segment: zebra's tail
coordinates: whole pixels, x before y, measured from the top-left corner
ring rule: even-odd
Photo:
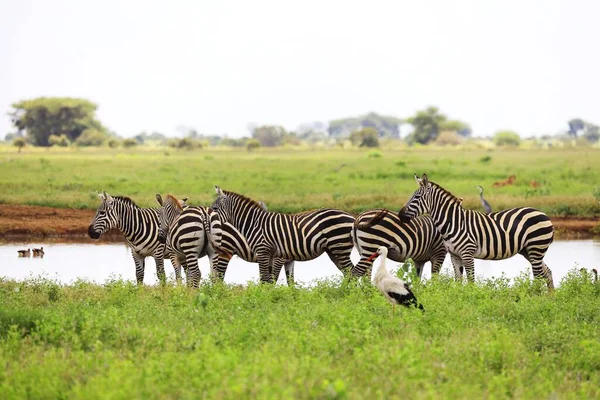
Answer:
[[[358,223],[358,218],[355,220],[354,229],[363,229],[368,228],[380,222],[388,214],[389,210],[385,208],[380,210],[373,217],[367,221]]]
[[[210,244],[217,253],[226,257],[231,258],[232,256],[226,251],[221,247],[222,231],[221,220],[218,213],[209,208],[206,212],[205,218],[203,218],[203,223],[205,234]]]

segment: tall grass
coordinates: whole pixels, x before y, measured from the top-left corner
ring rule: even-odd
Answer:
[[[426,313],[404,308],[391,315],[389,305],[370,284],[321,282],[311,289],[255,285],[241,286],[204,285],[198,292],[181,287],[140,287],[116,280],[102,285],[79,282],[66,286],[50,281],[0,281],[0,392],[2,399],[25,398],[47,399],[66,398],[361,398],[598,398],[600,394],[600,286],[577,274],[572,274],[552,293],[546,295],[543,282],[530,282],[528,275],[509,286],[504,279],[461,286],[444,277],[415,287],[416,295],[426,308]]]
[[[526,150],[469,150],[411,149],[390,151],[336,150],[311,151],[265,150],[256,152],[203,150],[195,151],[141,151],[123,152],[106,150],[69,152],[51,151],[20,154],[0,150],[0,202],[95,209],[99,202],[94,193],[99,190],[132,197],[141,206],[154,205],[154,194],[158,192],[190,197],[194,204],[210,204],[214,198],[213,185],[217,184],[226,189],[237,191],[266,202],[270,210],[292,212],[321,207],[338,207],[355,213],[374,207],[400,208],[415,188],[413,173],[428,173],[431,179],[464,199],[464,206],[471,208],[480,208],[476,184],[485,187],[485,196],[495,209],[526,205],[537,207],[552,215],[594,216],[600,214],[600,205],[594,198],[595,188],[600,179],[600,149]],[[492,184],[513,174],[518,177],[514,185],[495,189]],[[539,187],[530,186],[532,180],[538,183]]]

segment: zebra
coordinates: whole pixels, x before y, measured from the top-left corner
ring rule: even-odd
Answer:
[[[184,209],[181,204],[175,197],[168,195],[164,201],[159,193],[155,197],[160,207],[158,211],[159,221],[158,242],[166,244],[165,251],[172,255],[172,260],[176,269],[180,270],[182,265],[186,271],[188,286],[198,287],[201,276],[197,260],[205,255],[208,255],[212,270],[217,258],[217,252],[221,251],[222,225],[218,214],[207,208],[197,206],[193,207],[189,206]],[[207,246],[208,242],[212,246]]]
[[[267,275],[270,282],[277,279],[284,260],[306,261],[311,260],[326,252],[334,264],[345,276],[349,275],[353,267],[350,256],[353,246],[352,233],[354,218],[351,214],[337,209],[322,209],[295,214],[286,214],[266,211],[255,201],[238,193],[222,190],[219,186],[215,186],[217,197],[212,206],[219,214],[222,220],[231,224],[246,238],[258,262],[261,276]]]
[[[167,236],[167,251],[171,251],[179,257],[185,259],[194,255],[198,258],[202,257],[206,252],[211,252],[215,245],[211,243],[208,249],[203,249],[205,236],[210,237],[210,227],[206,223],[206,216],[202,213],[195,211],[193,206],[183,210],[178,205],[177,200],[169,194],[163,202],[161,196],[157,193],[157,202],[162,206],[159,210],[159,215],[161,226],[159,233],[159,241]],[[209,257],[211,261],[211,274],[213,278],[222,281],[231,258],[235,255],[248,262],[256,263],[257,259],[246,239],[231,223],[220,223],[222,235],[220,246],[220,252],[216,252],[216,258]],[[286,277],[288,285],[292,285],[294,261],[284,261]],[[270,274],[261,275],[261,281],[270,281]],[[264,203],[260,202],[262,208],[266,210]],[[219,215],[211,210],[213,215]],[[191,237],[189,241],[184,240]]]
[[[554,288],[552,273],[543,260],[545,254],[553,240],[554,228],[548,216],[541,211],[528,207],[514,208],[488,214],[473,210],[467,210],[463,208],[456,197],[442,187],[428,179],[426,173],[420,178],[414,176],[419,186],[399,213],[401,220],[407,220],[423,213],[429,213],[442,236],[451,258],[455,270],[465,268],[469,282],[474,280],[474,258],[493,260],[507,259],[518,253],[524,256],[531,264],[534,278],[544,277],[550,291]]]
[[[353,234],[354,243],[360,255],[360,260],[352,270],[352,276],[371,276],[372,261],[369,261],[370,256],[377,252],[378,248],[382,246],[388,249],[387,257],[397,262],[403,262],[410,257],[415,263],[417,275],[421,278],[425,262],[431,261],[432,267],[432,275],[439,273],[447,253],[442,237],[429,216],[419,216],[404,224],[396,214],[389,213],[387,209],[375,209],[366,211],[358,215],[355,220]]]
[[[88,228],[88,235],[93,239],[99,239],[101,234],[115,228],[122,232],[125,238],[127,245],[131,248],[136,270],[136,280],[139,285],[143,284],[146,257],[152,256],[155,260],[158,279],[162,282],[166,281],[163,259],[169,255],[164,250],[164,244],[159,243],[158,238],[159,221],[157,208],[142,208],[138,206],[129,197],[119,196],[111,196],[105,192],[97,194],[102,201]],[[175,268],[176,280],[181,279],[180,272]],[[183,199],[184,204],[187,199]]]

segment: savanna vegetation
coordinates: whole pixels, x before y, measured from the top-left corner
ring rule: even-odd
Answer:
[[[242,193],[264,202],[274,211],[293,212],[322,207],[336,207],[356,213],[370,208],[383,207],[398,209],[415,189],[413,174],[426,172],[431,178],[464,200],[464,206],[471,208],[480,208],[477,185],[485,187],[485,196],[495,209],[526,205],[539,208],[553,216],[597,216],[600,212],[600,151],[596,149],[513,149],[495,150],[473,149],[465,151],[459,149],[405,148],[394,150],[318,150],[308,151],[256,149],[250,152],[243,150],[169,150],[144,147],[128,151],[110,148],[77,150],[58,148],[17,153],[10,147],[0,148],[0,202],[6,203],[94,209],[98,206],[97,191],[130,196],[141,206],[154,206],[154,195],[158,192],[190,197],[193,204],[210,204],[214,198],[213,185]],[[510,174],[517,176],[513,184],[495,188],[493,183],[505,181]]]
[[[180,287],[137,287],[129,282],[111,281],[101,285],[79,282],[66,286],[43,280],[20,282],[0,279],[0,392],[2,399],[189,398],[498,398],[598,398],[600,394],[600,286],[579,273],[568,276],[554,293],[546,294],[544,284],[524,276],[509,287],[504,279],[463,286],[442,276],[424,286],[417,282],[414,289],[426,312],[404,308],[391,315],[391,305],[370,285],[324,281],[311,288],[255,285],[241,286],[203,285],[198,291]]]

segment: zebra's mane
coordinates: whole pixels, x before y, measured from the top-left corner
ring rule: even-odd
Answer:
[[[178,199],[177,199],[173,196],[169,194],[167,196],[167,201],[170,201],[171,203],[172,204],[180,210],[184,210],[183,209]]]
[[[139,207],[131,198],[124,196],[112,196],[114,200],[117,200],[127,205],[129,205],[135,207]]]
[[[432,181],[429,181],[429,183],[431,183],[433,187],[436,187],[453,200],[459,203],[458,205],[462,207],[460,199],[453,194],[449,191],[438,184]]]
[[[225,190],[222,191],[226,194],[226,195],[231,197],[236,198],[245,203],[248,203],[254,206],[263,210],[264,210],[260,204],[256,201],[244,195],[237,193]]]

